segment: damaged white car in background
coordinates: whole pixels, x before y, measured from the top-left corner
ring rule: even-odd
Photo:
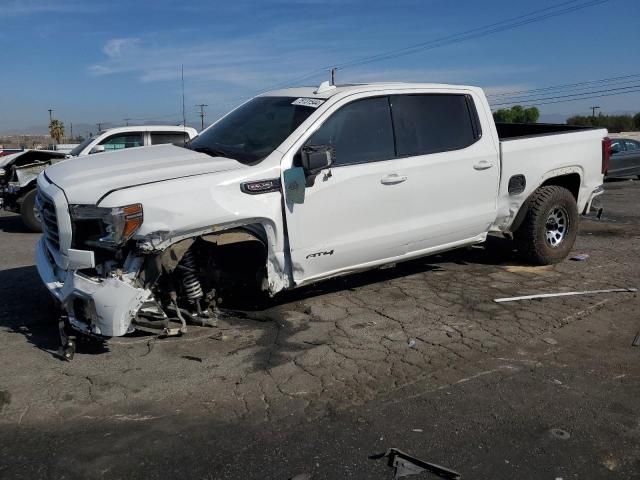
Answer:
[[[580,215],[596,207],[609,154],[607,130],[555,125],[496,125],[481,88],[428,84],[383,84],[332,86],[325,83],[318,88],[295,88],[263,94],[243,104],[200,134],[188,149],[170,145],[136,148],[55,164],[39,176],[37,201],[45,232],[37,247],[37,266],[41,278],[62,307],[60,329],[66,358],[73,356],[74,343],[69,334],[74,331],[100,338],[126,335],[136,329],[166,335],[184,333],[187,323],[214,325],[221,307],[240,308],[281,291],[325,279],[484,241],[490,231],[512,236],[523,257],[536,264],[560,262],[572,248]]]

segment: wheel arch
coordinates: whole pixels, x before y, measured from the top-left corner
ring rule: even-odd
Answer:
[[[543,176],[536,187],[525,200],[520,207],[509,229],[510,233],[516,232],[524,220],[532,198],[541,187],[548,186],[559,186],[569,190],[578,204],[582,179],[582,170],[578,167],[569,167],[549,172]]]

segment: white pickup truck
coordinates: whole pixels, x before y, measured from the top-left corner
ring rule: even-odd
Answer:
[[[558,125],[496,125],[482,89],[464,86],[398,83],[332,86],[325,83],[318,88],[295,88],[265,93],[244,103],[201,133],[188,149],[164,145],[108,153],[79,161],[66,161],[48,168],[38,179],[38,201],[45,228],[37,249],[37,268],[46,287],[60,301],[71,328],[88,334],[107,337],[124,335],[136,329],[169,333],[187,321],[212,323],[222,298],[224,305],[253,289],[271,294],[333,277],[483,242],[491,231],[512,237],[526,260],[540,265],[562,261],[572,249],[580,215],[589,211],[601,190],[609,154],[607,130]]]
[[[35,209],[36,185],[36,177],[48,166],[71,157],[81,157],[92,154],[140,146],[171,143],[184,146],[197,135],[197,131],[190,127],[159,125],[147,125],[143,126],[130,126],[111,128],[86,139],[67,153],[55,150],[26,150],[0,158],[0,207],[12,212],[19,213],[25,226],[30,230],[36,232],[41,232],[40,220]]]

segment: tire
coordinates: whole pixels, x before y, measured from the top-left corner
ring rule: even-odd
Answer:
[[[40,221],[36,215],[35,206],[36,190],[34,189],[30,191],[23,197],[20,208],[21,220],[27,229],[32,232],[42,232]]]
[[[525,261],[537,265],[548,265],[560,262],[565,259],[573,247],[577,234],[579,216],[575,198],[569,190],[559,186],[543,186],[536,190],[529,199],[527,212],[522,224],[515,233],[514,237],[519,254]]]

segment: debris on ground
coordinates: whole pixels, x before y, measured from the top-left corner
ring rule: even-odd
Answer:
[[[632,346],[640,346],[640,332],[639,330],[635,337],[632,343]]]
[[[545,343],[552,345],[556,345],[558,343],[555,339],[547,337],[542,339]]]
[[[408,343],[407,344],[409,348],[413,348],[415,346],[416,342],[414,339],[409,339]]]
[[[552,428],[550,431],[551,435],[556,438],[562,440],[568,440],[570,437],[570,433],[564,430],[557,428]]]
[[[578,254],[571,257],[571,260],[576,261],[583,261],[589,258],[589,255],[587,254]]]
[[[499,303],[509,302],[513,301],[526,300],[567,296],[596,294],[609,293],[636,293],[638,288],[617,288],[615,289],[592,290],[586,291],[578,291],[568,292],[552,293],[528,295],[515,297],[507,297],[494,299],[494,302]]]
[[[312,478],[313,477],[309,474],[307,473],[300,473],[302,474],[298,474],[293,477],[290,478],[290,480],[311,480]]]
[[[411,456],[400,450],[395,448],[390,448],[385,453],[372,455],[368,458],[376,460],[383,458],[388,458],[388,465],[394,468],[394,480],[412,475],[416,475],[426,471],[435,475],[441,478],[452,480],[457,480],[461,478],[461,474],[445,467],[424,461]]]

